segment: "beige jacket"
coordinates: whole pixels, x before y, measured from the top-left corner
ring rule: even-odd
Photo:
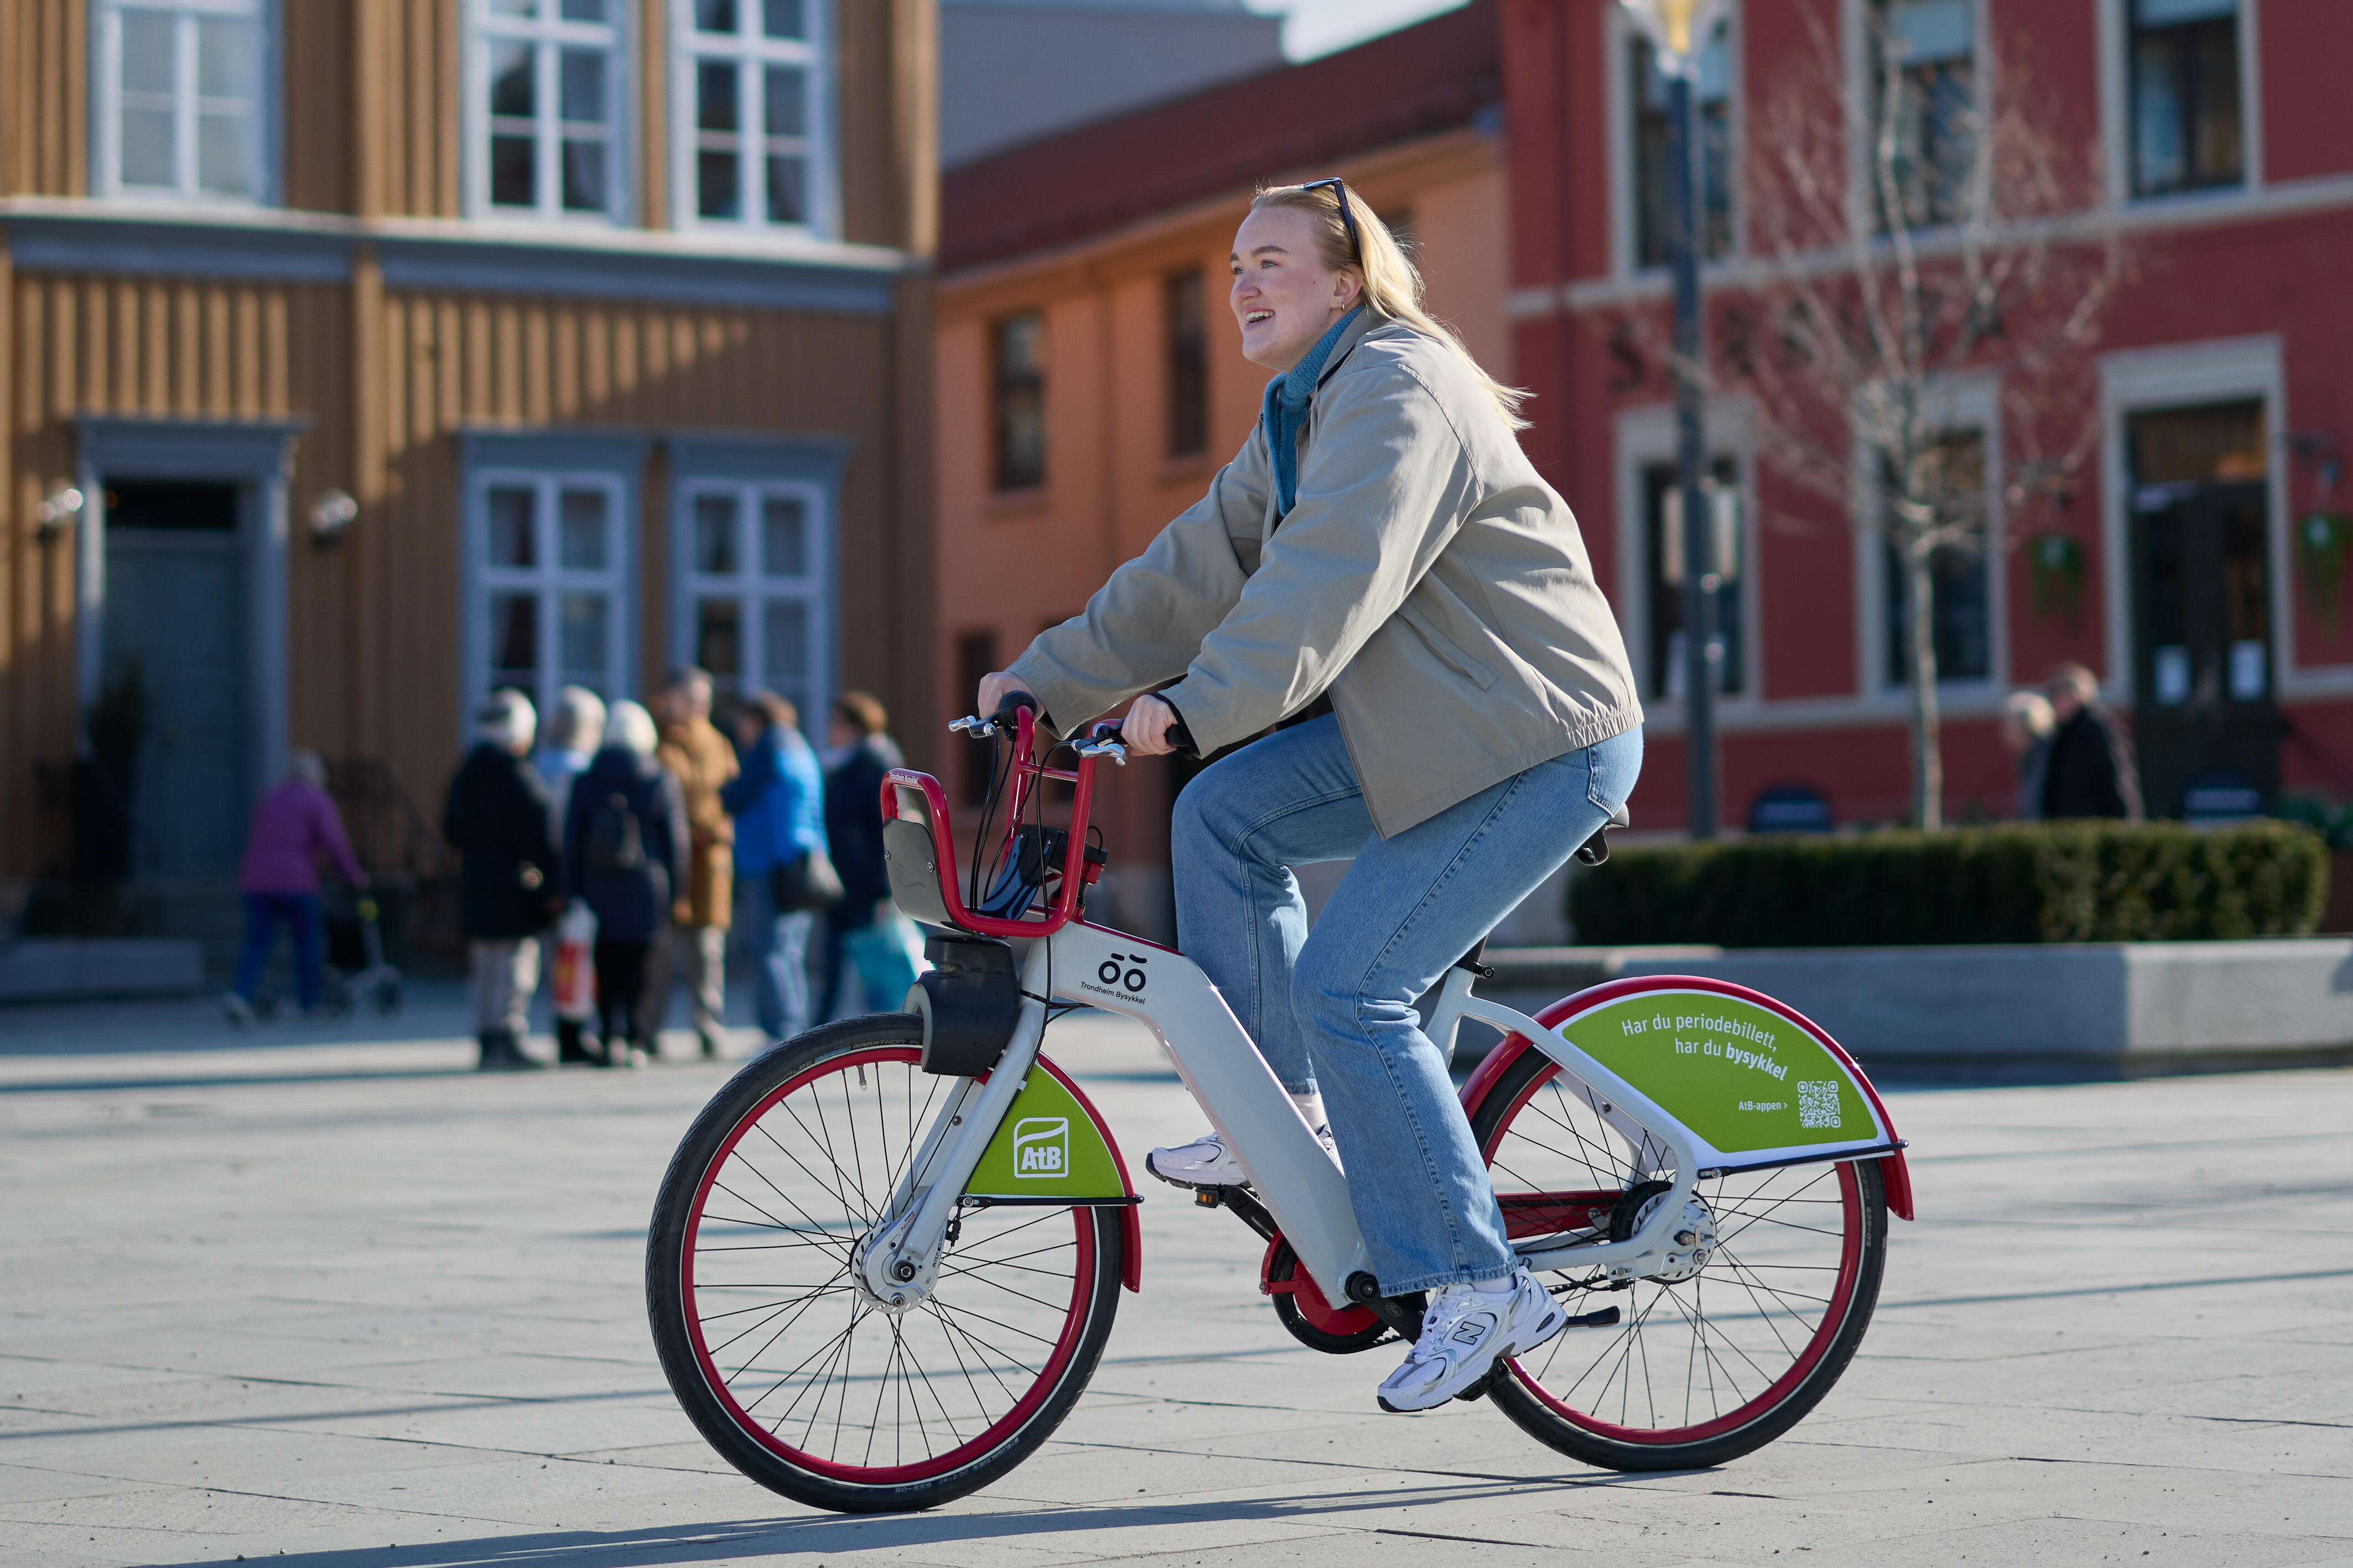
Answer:
[[[1296,504],[1278,528],[1262,426],[1197,503],[1113,575],[1080,616],[1041,634],[1010,669],[1065,731],[1180,675],[1166,691],[1203,753],[1251,737],[1328,691],[1376,828],[1386,838],[1535,764],[1633,728],[1643,718],[1624,647],[1567,503],[1538,476],[1470,366],[1446,345],[1367,310],[1333,349],[1302,434]]]
[[[677,926],[727,929],[731,917],[733,824],[720,803],[720,790],[740,772],[734,749],[708,720],[697,719],[667,725],[656,754],[659,763],[680,780],[689,825],[691,855],[688,885],[676,897],[671,919]]]

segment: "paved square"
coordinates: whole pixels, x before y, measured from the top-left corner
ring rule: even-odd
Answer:
[[[0,1012],[0,1564],[193,1563],[269,1558],[303,1568],[796,1562],[973,1564],[1561,1562],[1591,1552],[1619,1568],[1697,1563],[2353,1564],[2353,1069],[2035,1088],[1900,1090],[1889,1098],[1913,1151],[1921,1220],[1896,1224],[1880,1314],[1843,1383],[1790,1436],[1715,1472],[1628,1478],[1585,1469],[1538,1446],[1482,1404],[1409,1420],[1378,1414],[1370,1394],[1394,1352],[1334,1360],[1296,1346],[1254,1289],[1260,1246],[1238,1223],[1147,1183],[1144,1296],[1125,1296],[1102,1372],[1054,1441],[992,1489],[925,1516],[848,1520],[804,1510],[741,1479],[699,1441],[668,1394],[647,1338],[639,1275],[645,1217],[671,1146],[727,1069],[681,1061],[641,1072],[473,1076],[454,994],[427,988],[396,1025],[280,1026],[237,1038],[189,1004]],[[1077,1072],[1131,1154],[1198,1131],[1198,1116],[1140,1030],[1086,1015],[1056,1025],[1048,1050]]]

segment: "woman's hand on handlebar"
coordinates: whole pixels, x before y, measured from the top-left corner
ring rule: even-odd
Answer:
[[[1025,690],[1020,681],[1007,672],[999,671],[986,675],[980,681],[977,691],[976,713],[982,718],[992,717],[1001,710],[1008,699]]]
[[[1169,754],[1174,749],[1168,735],[1176,720],[1175,710],[1156,697],[1147,694],[1137,698],[1120,722],[1120,738],[1132,756],[1155,756]]]

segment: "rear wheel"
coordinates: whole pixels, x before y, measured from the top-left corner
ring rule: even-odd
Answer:
[[[682,1142],[661,1187],[649,1238],[647,1284],[653,1334],[672,1389],[707,1439],[747,1477],[805,1503],[848,1512],[930,1508],[987,1484],[1027,1457],[1059,1426],[1092,1374],[1112,1326],[1124,1252],[1120,1219],[1112,1209],[991,1207],[961,1212],[928,1297],[897,1312],[870,1296],[854,1279],[850,1250],[873,1226],[958,1081],[920,1070],[921,1023],[907,1014],[845,1020],[803,1035],[747,1064],[707,1107]]]
[[[1876,1161],[1786,1167],[1699,1181],[1697,1225],[1715,1233],[1705,1262],[1613,1289],[1599,1270],[1572,1268],[1540,1276],[1573,1318],[1607,1320],[1568,1328],[1511,1368],[1493,1388],[1494,1402],[1529,1435],[1586,1463],[1623,1471],[1696,1468],[1725,1463],[1783,1434],[1821,1400],[1851,1361],[1874,1310],[1884,1258],[1886,1219],[1882,1180]],[[1539,1051],[1528,1049],[1491,1089],[1472,1118],[1513,1238],[1584,1228],[1625,1238],[1662,1197],[1672,1173],[1651,1142],[1638,1172],[1629,1142],[1607,1123],[1578,1084]]]

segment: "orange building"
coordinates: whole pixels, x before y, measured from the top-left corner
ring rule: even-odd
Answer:
[[[1508,232],[1493,0],[1474,5],[1309,64],[1282,68],[1010,150],[944,176],[935,366],[940,667],[947,706],[965,711],[979,676],[1013,659],[1038,631],[1077,613],[1107,575],[1198,498],[1256,420],[1268,373],[1242,359],[1225,300],[1231,236],[1256,185],[1339,174],[1408,238],[1428,281],[1428,303],[1492,370],[1509,378]],[[1137,763],[1111,779],[1094,812],[1112,857],[1094,917],[1148,935],[1169,932],[1167,810],[1189,767],[1180,760]],[[967,798],[985,786],[977,746],[967,759],[950,758],[947,783]]]
[[[935,48],[932,0],[0,0],[0,922],[29,898],[35,930],[203,936],[233,952],[236,875],[250,805],[298,746],[323,752],[362,856],[376,873],[437,874],[438,800],[483,692],[513,686],[544,710],[564,683],[634,698],[674,662],[701,661],[730,689],[771,686],[818,716],[844,686],[874,689],[898,712],[919,756],[932,755],[927,414]]]

